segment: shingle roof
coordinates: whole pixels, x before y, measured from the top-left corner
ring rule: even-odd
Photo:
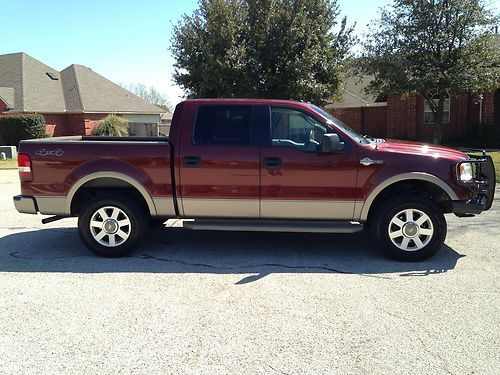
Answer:
[[[0,97],[11,106],[13,112],[70,113],[92,112],[107,113],[127,113],[158,114],[164,111],[112,82],[88,68],[80,65],[72,65],[60,72],[23,53],[0,55]]]
[[[61,83],[60,75],[58,71],[25,54],[21,54],[22,58],[22,81],[23,111],[30,112],[35,112],[43,110],[43,112],[65,112],[65,101]],[[57,80],[50,78],[46,73],[51,73]]]
[[[72,80],[77,88],[79,95],[80,105],[85,112],[112,112],[118,109],[122,111],[142,113],[163,113],[163,110],[151,104],[120,86],[106,79],[85,66],[79,65],[72,65],[66,69],[62,73],[69,76],[73,75]],[[75,104],[70,98],[71,105]]]
[[[14,99],[12,103],[8,103],[15,108],[22,108],[22,93],[20,89],[22,80],[22,54],[10,54],[6,55],[0,55],[0,87],[2,87],[5,94],[7,88],[14,89]]]
[[[15,99],[15,92],[14,88],[8,87],[0,87],[0,99],[8,105],[8,107],[12,108],[14,107]]]
[[[342,95],[340,99],[326,106],[329,108],[348,108],[386,105],[385,102],[380,103],[376,101],[379,95],[371,95],[366,93],[365,89],[374,77],[368,76],[351,76],[344,82],[343,87]]]

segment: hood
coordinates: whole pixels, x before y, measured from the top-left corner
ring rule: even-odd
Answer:
[[[377,144],[377,150],[385,152],[399,153],[404,154],[426,156],[431,156],[437,158],[443,158],[458,161],[468,160],[468,157],[465,153],[448,147],[436,145],[431,145],[422,143],[388,139],[384,142]]]

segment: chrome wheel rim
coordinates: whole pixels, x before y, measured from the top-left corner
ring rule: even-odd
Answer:
[[[397,213],[392,219],[389,224],[388,230],[388,234],[391,241],[395,246],[404,251],[417,251],[423,249],[431,240],[434,233],[434,229],[432,221],[428,215],[422,211],[415,209],[406,209]]]
[[[124,211],[117,207],[111,206],[105,206],[95,211],[90,220],[90,231],[95,241],[104,246],[109,247],[116,247],[124,243],[129,238],[132,228],[130,219]]]

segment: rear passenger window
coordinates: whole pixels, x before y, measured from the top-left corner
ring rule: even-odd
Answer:
[[[195,144],[202,145],[250,145],[251,131],[251,106],[205,106],[198,109],[194,131],[193,140]]]

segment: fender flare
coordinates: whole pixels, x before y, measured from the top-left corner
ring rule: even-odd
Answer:
[[[149,211],[152,216],[156,216],[157,211],[153,199],[147,191],[145,187],[136,180],[124,174],[116,172],[110,171],[101,171],[97,172],[91,173],[82,177],[76,181],[69,191],[67,197],[65,205],[65,213],[70,216],[71,212],[71,206],[73,198],[77,191],[86,183],[93,180],[101,178],[112,178],[116,179],[121,180],[131,185],[138,190],[147,203]]]
[[[360,221],[367,221],[369,211],[373,202],[382,191],[389,186],[395,183],[407,180],[419,180],[432,183],[442,189],[448,195],[451,200],[458,200],[458,196],[446,182],[435,176],[427,173],[419,172],[412,172],[408,173],[404,173],[393,176],[383,181],[374,188],[362,205],[360,215]]]

